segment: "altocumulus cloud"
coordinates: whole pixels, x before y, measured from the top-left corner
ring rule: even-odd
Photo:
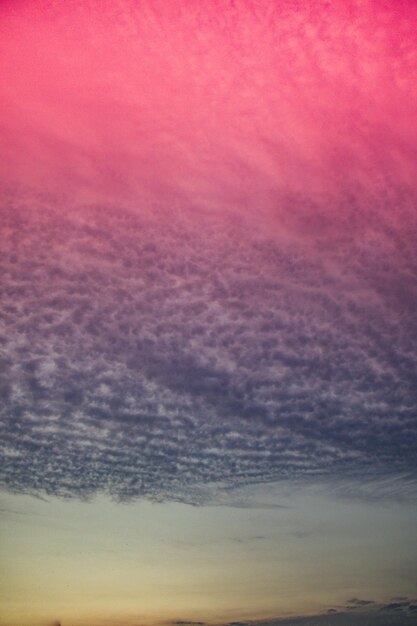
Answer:
[[[1,208],[1,337],[2,484],[12,491],[86,497],[102,491],[123,499],[141,496],[201,502],[207,485],[226,491],[253,483],[321,476],[339,477],[341,488],[350,489],[349,477],[358,475],[389,494],[415,482],[417,459],[417,229],[415,177],[415,7],[408,3],[336,2],[305,7],[305,3],[212,3],[148,2],[142,12],[134,2],[55,4],[44,0],[35,3],[2,3],[5,116],[0,120],[5,187]]]
[[[156,499],[173,498],[193,500],[191,486],[207,484],[237,486],[255,482],[320,475],[348,476],[353,472],[371,475],[402,473],[415,477],[417,331],[415,321],[417,252],[413,244],[416,222],[389,224],[389,212],[381,206],[379,223],[369,225],[366,216],[361,218],[369,233],[363,238],[345,228],[343,246],[339,240],[323,252],[306,239],[301,228],[290,238],[257,230],[250,219],[237,218],[234,214],[199,213],[176,208],[155,218],[132,211],[90,206],[56,210],[54,198],[14,198],[12,193],[2,207],[2,299],[4,324],[1,389],[2,401],[3,482],[10,490],[85,497],[102,490],[122,499],[141,495]],[[384,251],[400,239],[396,252],[387,263]]]

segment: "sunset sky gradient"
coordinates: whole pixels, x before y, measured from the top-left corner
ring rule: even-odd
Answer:
[[[209,0],[3,0],[0,4],[0,115],[1,413],[1,626],[126,626],[198,623],[327,626],[410,626],[417,623],[417,3],[411,0]]]

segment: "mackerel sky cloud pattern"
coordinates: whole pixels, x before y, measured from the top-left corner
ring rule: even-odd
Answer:
[[[2,97],[5,113],[0,121],[2,173],[1,243],[3,340],[2,397],[3,484],[13,491],[84,497],[103,491],[120,498],[176,499],[199,503],[204,484],[218,489],[310,476],[404,476],[413,481],[416,475],[417,397],[417,350],[416,77],[415,34],[417,7],[414,2],[209,2],[153,2],[69,2],[2,3]]]

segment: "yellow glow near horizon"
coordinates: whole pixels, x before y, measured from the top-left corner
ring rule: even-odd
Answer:
[[[371,597],[383,593],[413,594],[410,558],[415,539],[411,511],[415,516],[415,505],[398,507],[337,500],[323,493],[313,495],[305,492],[286,498],[284,508],[193,507],[174,503],[154,504],[142,501],[123,505],[101,498],[89,503],[56,500],[42,501],[26,496],[3,495],[2,549],[3,623],[9,626],[46,626],[59,619],[64,626],[91,626],[152,624],[180,620],[202,621],[216,623],[238,620],[263,619],[298,613],[312,613],[332,604],[339,604],[356,595]]]

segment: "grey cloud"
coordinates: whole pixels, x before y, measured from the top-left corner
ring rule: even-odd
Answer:
[[[357,599],[349,600],[347,607],[330,608],[323,612],[318,614],[305,616],[295,616],[291,617],[265,621],[249,622],[254,626],[371,626],[413,626],[417,623],[416,619],[417,617],[409,605],[404,605],[400,607],[391,608],[391,603],[381,604],[371,601]],[[346,610],[350,608],[355,608],[354,612]]]
[[[373,476],[381,491],[385,475],[388,496],[416,478],[416,413],[417,330],[413,311],[391,290],[400,275],[412,294],[416,285],[417,255],[412,245],[414,222],[391,224],[389,208],[382,207],[378,224],[356,215],[373,236],[356,240],[356,231],[344,230],[345,243],[333,241],[323,250],[299,231],[268,236],[250,216],[192,211],[185,206],[150,213],[102,206],[57,206],[63,198],[20,193],[6,197],[2,211],[2,357],[2,482],[9,490],[87,498],[101,490],[122,499],[143,496],[158,500],[170,498],[198,504],[204,501],[208,484],[227,489],[258,482],[315,477],[361,477],[372,493]],[[402,243],[390,264],[382,263],[379,250],[400,239]],[[353,483],[339,481],[340,488],[348,492]]]
[[[405,596],[395,596],[391,598],[391,602],[397,602],[408,601],[408,598]]]
[[[371,600],[367,600],[354,598],[350,600],[349,599],[348,604],[358,606],[364,607],[365,606],[370,606],[376,604],[375,601]]]
[[[402,611],[407,608],[410,604],[410,602],[391,602],[383,607],[383,610],[390,611],[398,611],[398,610]]]

